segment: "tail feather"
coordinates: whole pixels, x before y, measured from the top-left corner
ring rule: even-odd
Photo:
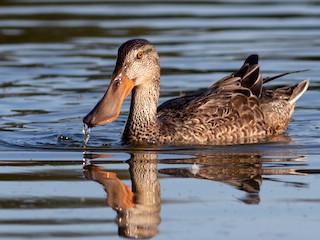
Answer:
[[[309,79],[307,79],[303,81],[296,85],[288,102],[292,105],[294,105],[297,101],[303,94],[307,89],[309,84]]]
[[[270,77],[264,78],[263,80],[263,84],[264,84],[273,80],[281,77],[284,76],[295,73],[306,72],[304,71],[309,71],[309,69],[303,69],[305,70],[300,70],[287,72],[277,75]]]
[[[231,89],[235,86],[243,87],[249,89],[253,94],[259,98],[263,97],[279,99],[284,99],[290,103],[288,104],[294,105],[296,102],[307,89],[309,81],[305,80],[302,82],[294,86],[278,88],[274,90],[263,88],[263,84],[279,78],[290,74],[303,72],[310,70],[308,69],[287,72],[283,73],[270,77],[262,78],[262,75],[260,71],[260,67],[258,62],[259,58],[257,54],[252,54],[245,60],[241,68],[236,72],[221,79],[212,85],[209,89],[216,89],[222,87],[227,90],[228,85]]]
[[[260,73],[260,68],[258,63],[259,59],[258,55],[253,54],[248,57],[245,61],[243,65],[233,76],[237,76],[241,78],[241,85],[244,87],[249,88],[252,92],[252,93],[258,97],[260,97],[262,88],[262,76]]]

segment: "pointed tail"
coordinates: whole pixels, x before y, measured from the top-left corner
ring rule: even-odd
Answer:
[[[296,85],[288,102],[292,105],[294,105],[297,101],[303,94],[308,88],[309,84],[309,79],[307,79],[303,81]]]

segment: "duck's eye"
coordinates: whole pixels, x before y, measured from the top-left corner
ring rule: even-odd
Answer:
[[[142,58],[144,54],[143,51],[139,51],[137,54],[137,58],[140,59]]]

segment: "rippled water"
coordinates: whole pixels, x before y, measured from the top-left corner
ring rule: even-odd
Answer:
[[[8,0],[0,2],[0,189],[0,239],[41,239],[54,238],[113,239],[118,236],[137,237],[152,237],[162,239],[253,239],[295,239],[299,238],[318,239],[320,202],[319,188],[320,154],[319,148],[320,104],[319,92],[320,82],[320,5],[318,0],[267,1],[235,0],[213,1],[127,1]],[[301,69],[310,69],[309,71],[284,77],[270,84],[277,86],[296,83],[309,77],[311,82],[309,90],[298,102],[293,120],[285,134],[265,143],[236,146],[139,149],[121,145],[119,141],[129,108],[129,97],[124,103],[120,116],[115,122],[92,129],[86,153],[82,148],[82,118],[99,100],[106,88],[114,67],[117,48],[122,42],[135,37],[146,38],[155,44],[160,55],[162,70],[160,103],[174,96],[205,88],[221,77],[238,69],[249,54],[256,53],[260,55],[261,68],[265,76]]]

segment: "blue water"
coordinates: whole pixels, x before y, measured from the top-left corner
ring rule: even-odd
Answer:
[[[320,80],[320,6],[318,0],[244,1],[113,1],[20,0],[0,2],[0,239],[115,239],[123,236],[132,237],[143,236],[158,239],[296,239],[301,238],[318,239],[320,216],[319,174]],[[253,53],[259,54],[261,69],[265,77],[288,71],[305,69],[309,71],[284,77],[269,84],[275,86],[291,85],[310,77],[310,88],[298,102],[292,122],[285,134],[268,142],[248,145],[228,146],[137,148],[120,145],[120,136],[128,114],[130,97],[125,100],[119,117],[114,123],[93,128],[86,152],[82,147],[82,119],[103,95],[113,71],[118,45],[133,37],[143,37],[154,43],[160,55],[162,69],[160,102],[185,93],[191,93],[208,87],[215,81],[239,68],[246,57]]]

